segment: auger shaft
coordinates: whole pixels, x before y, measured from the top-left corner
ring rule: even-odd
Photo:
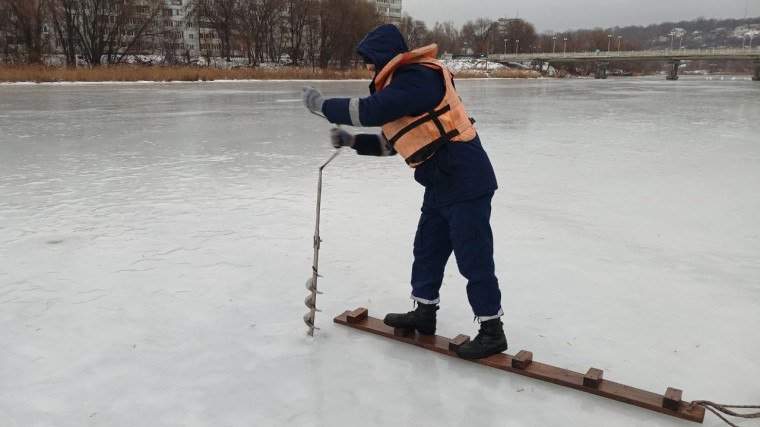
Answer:
[[[320,224],[321,202],[322,183],[323,169],[340,153],[337,149],[333,154],[319,169],[319,174],[317,190],[316,217],[315,230],[313,240],[313,246],[314,252],[313,256],[312,277],[307,281],[306,288],[311,291],[310,295],[306,298],[305,303],[310,311],[304,316],[304,320],[309,328],[308,335],[313,336],[315,328],[314,324],[315,314],[317,311],[316,304],[317,294],[322,293],[317,290],[317,283],[320,276],[318,271],[319,253],[320,245],[322,241],[320,235]]]

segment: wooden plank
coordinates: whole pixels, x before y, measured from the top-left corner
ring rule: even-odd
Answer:
[[[400,337],[413,337],[416,335],[416,331],[413,329],[398,328],[394,328],[393,331],[394,335]]]
[[[580,373],[533,361],[531,353],[530,362],[522,369],[513,367],[513,359],[518,357],[503,353],[482,359],[474,360],[460,360],[490,367],[586,392],[671,416],[700,423],[704,421],[705,409],[698,405],[681,401],[679,394],[677,407],[665,407],[665,396],[606,380],[600,380],[596,387],[584,386],[585,375]],[[445,355],[458,358],[456,352],[450,349],[451,339],[436,335],[422,335],[398,336],[394,334],[394,328],[387,326],[379,319],[367,315],[354,323],[349,322],[349,314],[354,312],[346,312],[334,318],[334,322],[340,324],[395,340],[420,347]],[[529,352],[525,351],[520,357],[518,364],[526,362]],[[671,395],[671,401],[677,396]]]

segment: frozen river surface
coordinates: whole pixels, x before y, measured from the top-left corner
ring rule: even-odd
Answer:
[[[375,315],[412,308],[408,298],[412,243],[422,192],[400,158],[365,158],[346,151],[326,169],[323,199],[320,298],[316,338],[308,339],[303,321],[306,278],[310,277],[317,168],[330,154],[327,124],[302,109],[298,82],[0,86],[0,425],[5,427],[156,426],[327,426],[456,425],[489,426],[684,426],[692,424],[620,403],[468,363],[335,325],[331,318],[347,309],[365,306]],[[584,372],[591,366],[604,369],[606,379],[661,393],[669,386],[684,389],[684,399],[757,404],[760,399],[760,121],[760,84],[745,80],[609,79],[605,80],[460,81],[459,86],[501,182],[493,206],[497,272],[501,282],[510,353],[529,348],[537,361]],[[477,332],[453,258],[446,273],[438,333],[446,337]],[[367,81],[315,83],[329,96],[365,94]],[[706,426],[722,425],[708,414]]]

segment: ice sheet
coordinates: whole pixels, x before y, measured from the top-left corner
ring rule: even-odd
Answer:
[[[299,82],[224,82],[179,84],[0,86],[0,412],[3,426],[342,426],[347,425],[676,426],[690,423],[582,393],[477,366],[332,324],[332,316],[363,305],[375,316],[411,308],[408,285],[412,243],[422,192],[400,158],[365,158],[346,151],[326,169],[323,195],[320,297],[315,340],[306,338],[304,281],[310,276],[317,167],[330,156],[327,125],[301,107]],[[757,141],[760,83],[743,80],[682,79],[673,83],[660,78],[591,80],[464,80],[457,83],[494,164],[501,187],[494,200],[493,225],[510,351],[532,350],[535,360],[583,372],[592,366],[605,370],[605,378],[654,391],[682,387],[685,398],[742,403],[760,400],[760,315],[757,308],[760,292],[760,146]],[[477,333],[453,258],[446,273],[437,333],[448,336]],[[362,96],[368,82],[319,82],[326,96]],[[722,425],[708,414],[706,426]]]

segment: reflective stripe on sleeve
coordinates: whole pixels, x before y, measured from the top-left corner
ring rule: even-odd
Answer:
[[[349,104],[349,113],[352,125],[358,127],[363,127],[360,121],[359,106],[360,102],[359,98],[351,98]]]

